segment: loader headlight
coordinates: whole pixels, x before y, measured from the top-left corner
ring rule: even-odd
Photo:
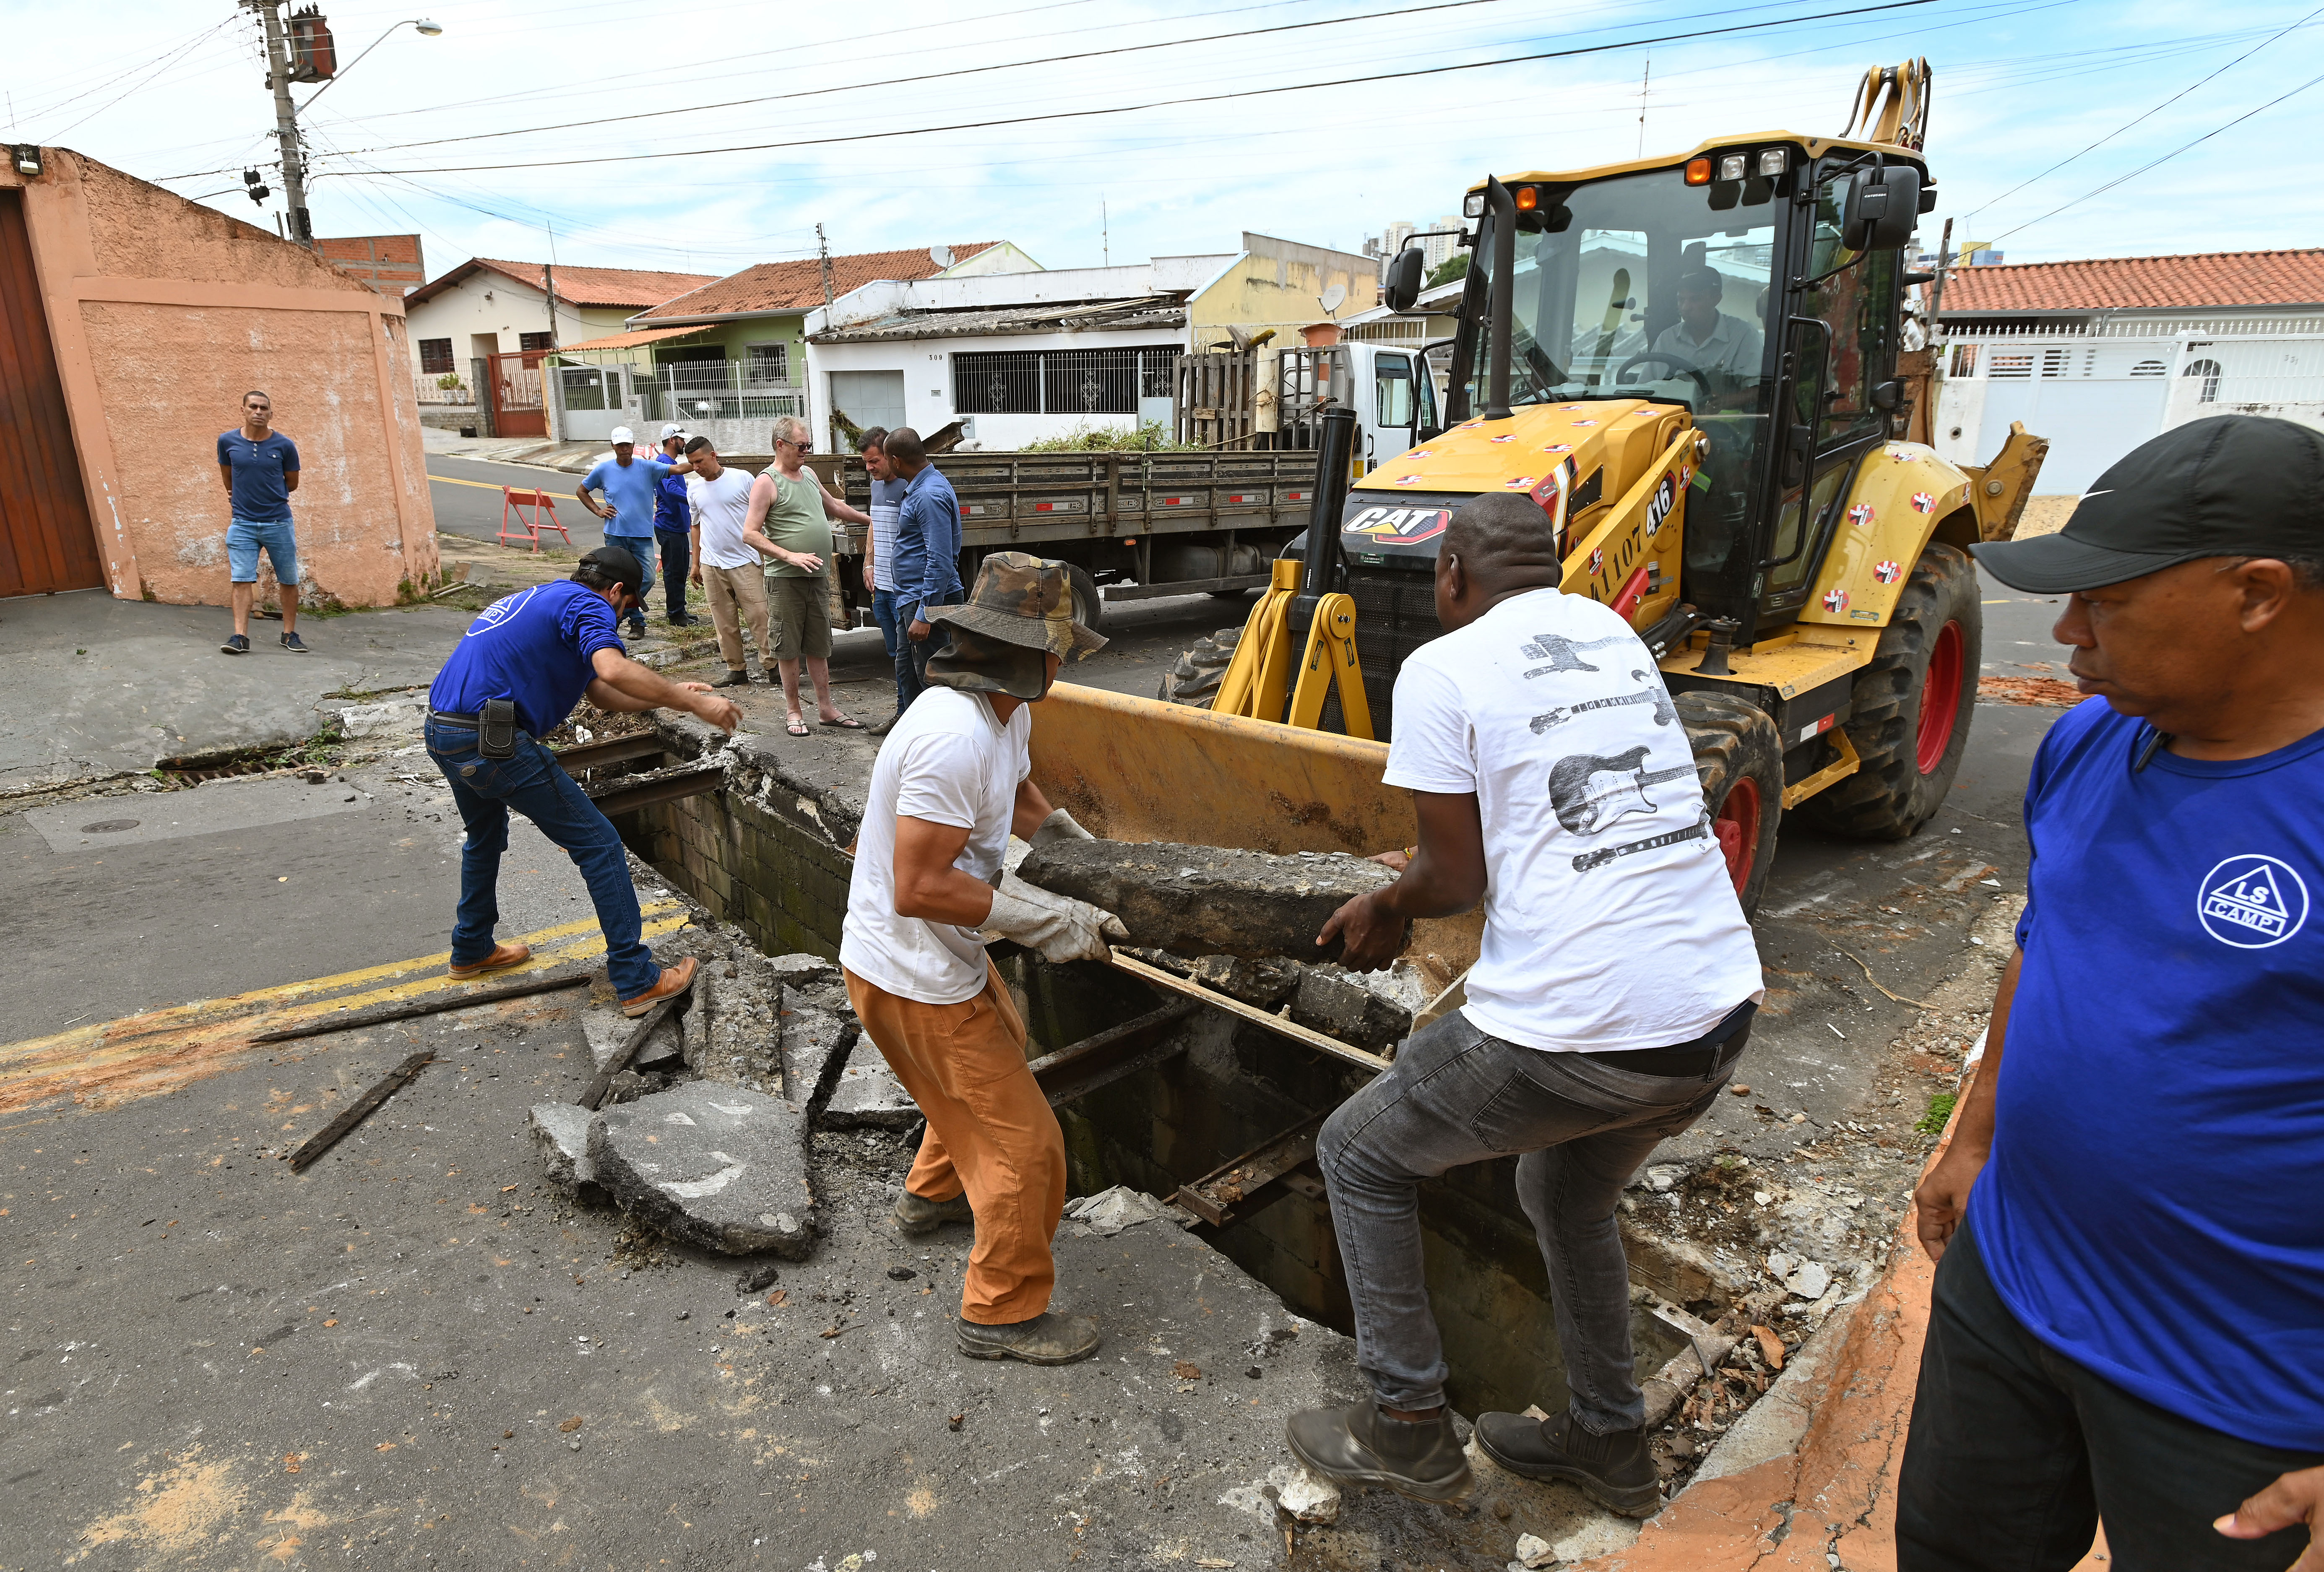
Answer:
[[[1781,176],[1784,172],[1787,163],[1786,151],[1780,148],[1763,150],[1758,155],[1757,172],[1761,177],[1771,178]]]
[[[1463,211],[1465,217],[1471,218],[1482,217],[1485,208],[1485,198],[1483,192],[1472,192],[1468,194],[1464,201]]]
[[[1720,156],[1719,162],[1719,180],[1723,182],[1729,181],[1738,181],[1746,178],[1749,159],[1747,153],[1732,153]]]

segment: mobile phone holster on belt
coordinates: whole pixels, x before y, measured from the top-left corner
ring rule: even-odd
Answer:
[[[512,699],[494,698],[484,702],[480,711],[479,754],[485,758],[500,760],[512,758],[518,734]]]

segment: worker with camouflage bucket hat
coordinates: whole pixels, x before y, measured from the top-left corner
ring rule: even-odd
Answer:
[[[1064,661],[1102,649],[1106,641],[1074,620],[1065,566],[1014,551],[986,557],[966,605],[927,608],[950,642],[927,662],[927,689],[902,715],[881,747],[857,845],[840,957],[855,1014],[927,1118],[927,1129],[894,1216],[908,1235],[973,1221],[975,1234],[955,1335],[967,1356],[1059,1365],[1093,1355],[1100,1340],[1095,1318],[1049,1312],[1056,1275],[1050,1244],[1065,1200],[1065,1155],[1060,1125],[1027,1064],[1025,1023],[983,948],[992,939],[1010,939],[1053,962],[1101,959],[1128,933],[1110,911],[1029,885],[1001,866],[1011,831],[1033,843],[1092,837],[1063,809],[1053,809],[1029,777],[1030,704],[1046,697]]]

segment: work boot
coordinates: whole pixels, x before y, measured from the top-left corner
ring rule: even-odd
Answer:
[[[714,689],[747,684],[749,678],[747,669],[728,669],[724,675],[713,680],[710,685]]]
[[[907,1235],[920,1235],[931,1233],[945,1224],[953,1222],[973,1223],[970,1203],[964,1193],[950,1199],[939,1201],[919,1197],[907,1190],[899,1196],[892,1214],[899,1229]]]
[[[1479,1419],[1476,1429],[1479,1445],[1497,1464],[1517,1475],[1535,1480],[1563,1479],[1575,1484],[1600,1504],[1621,1515],[1636,1518],[1650,1517],[1663,1505],[1655,1463],[1647,1447],[1643,1426],[1597,1436],[1577,1423],[1569,1411],[1540,1421],[1517,1413],[1487,1412]]]
[[[887,735],[902,717],[903,712],[899,709],[882,720],[872,724],[866,728],[867,735],[875,737]]]
[[[1440,1503],[1458,1500],[1472,1490],[1474,1479],[1447,1410],[1440,1409],[1433,1419],[1416,1421],[1398,1419],[1380,1411],[1370,1399],[1342,1408],[1296,1412],[1286,1424],[1289,1448],[1310,1468],[1345,1484],[1382,1485],[1410,1498]]]
[[[1013,1359],[1038,1365],[1061,1365],[1088,1358],[1097,1351],[1102,1338],[1094,1318],[1081,1316],[1064,1316],[1046,1311],[1029,1320],[1006,1325],[982,1325],[962,1318],[957,1322],[957,1342],[961,1352],[970,1357],[987,1360]]]
[[[469,979],[487,972],[516,966],[529,959],[531,954],[528,946],[521,942],[511,941],[497,945],[488,956],[475,962],[465,964],[454,963],[447,966],[447,975],[454,979]]]
[[[663,967],[656,983],[641,994],[621,1001],[621,1008],[625,1017],[635,1018],[643,1016],[657,1003],[685,992],[690,987],[698,964],[695,957],[687,957],[672,966]]]

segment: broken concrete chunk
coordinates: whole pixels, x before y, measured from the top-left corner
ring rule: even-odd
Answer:
[[[777,1096],[788,1094],[777,1036],[774,999],[777,992],[770,961],[744,945],[736,945],[728,954],[734,976],[719,975],[714,984],[709,1018],[693,1063],[704,1079]]]
[[[647,1225],[686,1243],[731,1254],[772,1252],[796,1260],[807,1254],[814,1237],[814,1197],[808,1174],[805,1120],[779,1098],[706,1081],[690,1083],[602,1112],[591,1129],[589,1149],[598,1181],[625,1211]]]
[[[824,1011],[787,990],[779,1029],[779,1051],[787,1100],[798,1108],[819,1107],[833,1090],[844,1065],[834,1058],[853,1046],[854,1035],[861,1031],[852,1017]]]
[[[1247,1003],[1269,1008],[1276,1006],[1296,985],[1301,969],[1299,963],[1278,957],[1258,959],[1220,955],[1201,957],[1193,968],[1194,981]]]
[[[1800,1299],[1813,1300],[1820,1299],[1831,1286],[1831,1279],[1829,1270],[1818,1262],[1805,1262],[1785,1275],[1783,1281],[1788,1292]]]
[[[595,1116],[591,1111],[571,1103],[556,1102],[534,1105],[530,1111],[530,1126],[551,1183],[589,1204],[603,1204],[606,1195],[595,1182],[595,1169],[588,1151],[589,1129]]]
[[[1127,1186],[1116,1186],[1096,1195],[1068,1201],[1064,1216],[1098,1235],[1111,1237],[1144,1222],[1165,1221],[1182,1227],[1190,1226],[1197,1220],[1179,1207]]]
[[[1545,1567],[1554,1565],[1558,1558],[1548,1542],[1531,1533],[1526,1533],[1519,1536],[1515,1548],[1517,1563],[1528,1569]]]
[[[1035,846],[1019,867],[1020,877],[1042,888],[1094,903],[1120,916],[1135,943],[1186,956],[1227,955],[1254,959],[1286,956],[1300,960],[1333,958],[1339,948],[1319,948],[1314,940],[1326,920],[1347,900],[1392,883],[1397,875],[1381,865],[1341,854],[1282,856],[1250,850],[1170,844],[1068,840]]]
[[[831,1129],[865,1127],[905,1131],[919,1121],[920,1110],[890,1068],[882,1054],[868,1035],[859,1036],[842,1068],[816,1121],[817,1128]]]
[[[1338,1520],[1342,1498],[1339,1486],[1330,1479],[1300,1466],[1280,1487],[1277,1497],[1279,1507],[1298,1521],[1314,1524],[1333,1524]]]
[[[1295,1022],[1376,1052],[1401,1040],[1410,1030],[1410,1013],[1369,989],[1341,969],[1312,966],[1302,969],[1291,1006]]]
[[[770,980],[789,986],[798,987],[841,980],[841,971],[835,962],[812,954],[801,952],[765,958],[763,964]]]

